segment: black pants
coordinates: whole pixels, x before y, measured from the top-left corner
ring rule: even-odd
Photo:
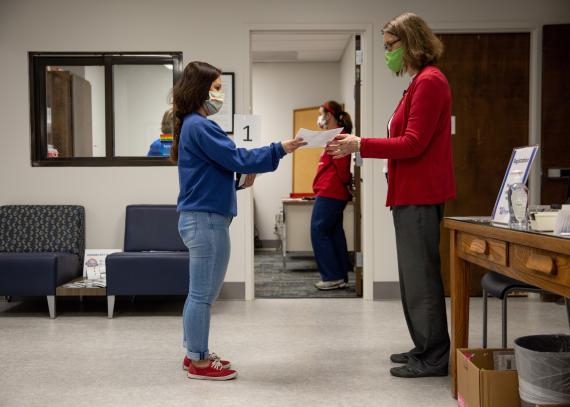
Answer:
[[[409,353],[409,366],[441,372],[448,369],[450,344],[447,324],[445,300],[440,268],[441,263],[439,253],[440,225],[443,215],[444,205],[393,206],[393,215],[396,237],[397,253],[401,295],[407,325],[415,347]]]

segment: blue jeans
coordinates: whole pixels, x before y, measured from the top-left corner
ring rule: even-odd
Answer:
[[[341,280],[348,281],[349,262],[347,244],[343,226],[343,212],[347,204],[347,201],[323,197],[317,197],[313,209],[311,220],[311,239],[316,262],[323,281],[330,281]]]
[[[204,360],[208,358],[209,354],[208,344],[211,312],[211,306],[218,296],[224,280],[230,256],[230,248],[229,227],[233,218],[214,213],[200,212],[181,212],[179,219],[179,232],[184,244],[189,248],[189,293],[184,306],[183,319],[184,344],[187,357],[192,360]]]

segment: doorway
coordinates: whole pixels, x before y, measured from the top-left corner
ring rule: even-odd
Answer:
[[[356,125],[357,120],[355,109],[359,102],[355,99],[356,71],[356,39],[360,34],[354,31],[283,31],[251,30],[250,34],[251,52],[251,71],[252,113],[262,115],[262,144],[293,137],[299,127],[315,129],[319,106],[329,100],[335,100],[344,105]],[[294,192],[300,187],[307,189],[312,183],[321,151],[301,150],[282,160],[279,170],[269,177],[259,177],[253,187],[255,232],[254,278],[255,298],[336,298],[357,297],[355,272],[349,273],[350,284],[348,289],[329,291],[319,291],[313,286],[320,278],[310,243],[310,217],[314,201],[308,196],[303,197]],[[345,222],[345,232],[351,240],[350,246],[354,249],[354,210],[345,211],[345,218],[349,217],[352,222]],[[362,284],[357,291],[362,293]],[[358,224],[361,215],[358,210]]]

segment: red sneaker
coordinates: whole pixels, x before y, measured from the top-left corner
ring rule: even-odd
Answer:
[[[229,369],[224,369],[220,361],[217,360],[213,362],[209,362],[208,366],[204,368],[199,368],[191,363],[188,368],[188,378],[202,380],[210,380],[221,381],[233,379],[237,377],[237,371]]]
[[[223,368],[226,369],[230,369],[231,367],[231,363],[230,361],[222,360],[221,359],[217,354],[213,353],[209,354],[209,359],[212,363],[213,362],[217,360],[221,363]],[[189,358],[185,356],[183,362],[183,370],[187,371],[190,364],[190,360]]]

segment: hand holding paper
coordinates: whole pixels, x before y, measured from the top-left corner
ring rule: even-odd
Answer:
[[[328,144],[325,151],[335,159],[341,158],[356,152],[359,150],[359,142],[360,138],[354,135],[348,134],[343,134],[335,137],[335,139]]]
[[[303,128],[300,128],[295,138],[301,138],[306,141],[305,147],[324,147],[339,134],[343,131],[343,128],[339,128],[323,131],[314,131]]]
[[[295,138],[283,141],[282,146],[284,150],[287,154],[294,152],[297,149],[305,145],[306,145],[306,143],[303,138],[298,135]]]

